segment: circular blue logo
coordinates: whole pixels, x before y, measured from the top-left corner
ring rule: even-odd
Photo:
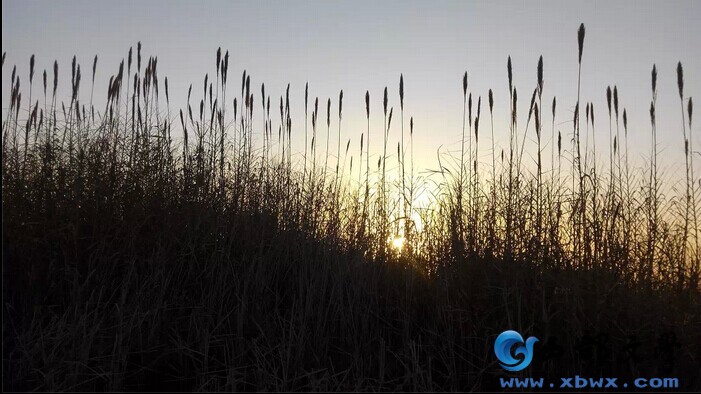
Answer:
[[[501,367],[506,370],[514,372],[523,370],[531,363],[533,356],[533,348],[535,343],[539,341],[536,337],[529,337],[525,342],[518,332],[512,330],[508,330],[501,333],[496,339],[494,345],[495,354],[500,362]]]

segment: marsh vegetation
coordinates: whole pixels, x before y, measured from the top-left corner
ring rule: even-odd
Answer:
[[[467,72],[462,79],[464,112],[460,154],[438,154],[437,170],[427,175],[414,166],[414,116],[404,112],[405,76],[397,79],[398,102],[365,93],[367,130],[345,129],[343,106],[364,102],[362,97],[316,98],[311,83],[301,91],[289,87],[277,96],[252,84],[249,72],[234,80],[228,51],[217,50],[215,76],[205,75],[202,87],[190,87],[185,108],[172,108],[168,79],[158,74],[158,58],[143,56],[140,42],[106,81],[96,80],[98,56],[85,73],[74,57],[68,82],[56,62],[40,73],[32,56],[29,73],[13,70],[2,126],[3,236],[3,389],[24,390],[493,390],[502,372],[491,351],[495,335],[508,328],[540,337],[529,373],[535,376],[676,376],[684,389],[701,389],[698,205],[701,183],[694,172],[693,101],[684,90],[683,67],[659,72],[676,76],[677,85],[659,87],[678,90],[681,108],[678,134],[685,173],[674,185],[663,185],[657,165],[656,120],[657,68],[652,66],[648,131],[652,139],[645,169],[630,168],[627,112],[615,86],[601,89],[608,105],[600,110],[579,96],[572,116],[547,89],[543,57],[533,68],[533,86],[513,86],[511,57],[505,63],[510,97],[471,91]],[[508,130],[494,130],[494,100],[509,102]],[[579,27],[573,61],[586,68],[585,29]],[[289,102],[304,99],[304,115],[293,119]],[[107,82],[107,99],[93,97],[94,84]],[[507,146],[495,146],[494,132],[508,134]],[[70,97],[57,97],[57,86],[70,83]],[[384,129],[371,129],[370,118],[382,117]],[[516,113],[520,97],[528,102],[528,113]],[[382,140],[383,151],[371,151],[370,140]],[[292,141],[304,141],[304,152],[293,152]],[[382,100],[382,113],[370,112],[374,100]],[[606,159],[595,151],[603,145],[612,153]],[[554,127],[568,116],[568,129]],[[427,204],[417,204],[418,195],[426,196]],[[475,159],[489,152],[487,163]]]

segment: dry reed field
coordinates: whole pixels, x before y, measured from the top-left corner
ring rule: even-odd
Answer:
[[[171,107],[168,78],[159,74],[158,57],[146,56],[139,42],[108,77],[97,77],[98,55],[90,65],[36,64],[32,55],[29,71],[13,68],[9,103],[3,103],[2,137],[3,271],[3,389],[54,391],[281,391],[443,391],[498,390],[498,377],[507,375],[493,355],[494,337],[507,328],[539,335],[535,358],[524,376],[676,376],[682,390],[701,390],[701,290],[700,282],[698,142],[693,142],[693,92],[684,91],[684,73],[701,70],[651,68],[650,85],[649,129],[653,141],[646,152],[628,152],[628,113],[615,85],[600,89],[608,107],[595,109],[585,96],[564,105],[548,92],[542,59],[521,69],[533,74],[532,85],[517,89],[512,79],[515,66],[505,53],[505,80],[509,85],[509,97],[471,91],[468,73],[456,76],[456,89],[463,89],[463,111],[459,154],[437,154],[437,170],[428,173],[414,165],[414,114],[404,113],[404,98],[412,93],[402,74],[380,96],[316,98],[311,84],[274,93],[252,83],[248,71],[235,79],[229,51],[216,49],[216,74],[189,88],[184,108]],[[685,170],[671,184],[662,179],[657,163],[656,101],[658,89],[679,91],[679,121],[676,132],[685,143],[675,154]],[[508,145],[499,150],[494,144],[494,101],[510,103],[506,117]],[[344,106],[366,104],[367,129],[352,130],[343,126]],[[581,70],[589,65],[583,24],[572,37],[573,57]],[[646,168],[631,167],[628,158],[638,153],[646,157]],[[304,114],[291,115],[290,102],[304,101]],[[94,85],[107,83],[107,97],[93,97]],[[383,129],[370,128],[374,116],[383,119]],[[304,141],[304,152],[295,152],[292,141]],[[58,86],[69,86],[70,96],[60,97]],[[519,99],[527,104],[528,113],[517,113]],[[370,141],[382,141],[383,151],[373,151]],[[398,92],[399,102],[389,101],[388,89]],[[373,113],[371,104],[382,102],[382,113]],[[658,87],[657,74],[666,76]]]

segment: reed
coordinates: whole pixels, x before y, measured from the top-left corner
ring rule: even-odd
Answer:
[[[657,183],[658,176],[657,171],[657,141],[656,118],[657,80],[657,72],[656,65],[654,65],[651,73],[652,97],[649,111],[652,129],[651,150],[651,160],[649,182],[649,191],[648,230],[648,246],[647,250],[649,258],[645,272],[647,276],[653,276],[656,251],[656,245],[658,229],[657,228],[659,212],[659,191]]]
[[[685,171],[686,179],[686,189],[685,194],[683,234],[684,251],[682,255],[682,261],[686,263],[687,257],[687,249],[686,247],[688,242],[689,228],[691,220],[690,216],[692,204],[692,194],[693,180],[691,177],[691,162],[690,141],[686,131],[686,124],[684,106],[684,94],[683,90],[684,86],[683,68],[681,62],[678,62],[677,69],[677,85],[679,94],[682,119],[682,127],[684,142]]]
[[[401,146],[398,154],[398,158],[401,175],[401,190],[400,194],[401,204],[401,219],[398,223],[402,222],[405,224],[401,227],[405,237],[408,233],[407,229],[409,215],[408,217],[407,206],[405,172],[405,158],[404,135],[404,83],[403,74],[400,74],[399,88],[400,104],[401,137],[400,142]]]
[[[457,199],[457,213],[454,213],[458,219],[457,225],[458,237],[460,243],[462,243],[462,237],[464,233],[464,227],[462,218],[463,208],[463,186],[465,182],[464,176],[465,144],[465,135],[466,119],[468,108],[467,92],[468,84],[468,76],[466,71],[463,77],[463,94],[464,98],[463,113],[462,135],[461,140],[461,146],[460,165],[458,185],[456,193]],[[471,112],[471,96],[470,94],[469,107]],[[469,120],[471,118],[471,114],[468,117]]]

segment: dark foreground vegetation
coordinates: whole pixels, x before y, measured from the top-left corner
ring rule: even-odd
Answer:
[[[616,89],[608,89],[607,128],[595,129],[593,105],[577,102],[570,132],[555,134],[556,102],[544,104],[543,58],[538,66],[528,113],[517,116],[518,91],[511,84],[511,59],[507,68],[512,109],[508,145],[497,151],[491,126],[493,94],[473,98],[464,77],[465,118],[460,156],[442,158],[439,170],[428,179],[414,175],[412,117],[404,127],[404,80],[400,78],[397,114],[383,96],[384,113],[372,115],[366,94],[367,116],[384,116],[385,130],[353,131],[355,157],[342,125],[343,97],[322,107],[304,91],[305,119],[290,119],[290,88],[273,105],[263,86],[254,101],[250,77],[244,71],[240,93],[229,80],[229,54],[217,52],[215,78],[205,77],[204,89],[189,93],[187,109],[171,112],[167,79],[160,81],[155,57],[142,62],[140,43],[109,80],[105,108],[81,101],[81,67],[74,62],[71,68],[71,98],[57,101],[58,66],[36,77],[32,58],[26,96],[20,92],[20,77],[13,71],[11,101],[2,125],[3,240],[3,390],[441,390],[498,390],[498,377],[515,375],[501,370],[493,353],[494,337],[507,328],[538,337],[533,364],[520,375],[557,379],[565,376],[677,377],[683,390],[701,390],[701,326],[697,199],[691,134],[693,102],[684,96],[681,63],[677,72],[684,130],[678,130],[686,171],[672,195],[658,179],[655,114],[657,69],[652,69],[650,166],[641,173],[628,171],[627,118]],[[596,135],[611,148],[606,168],[596,159]],[[384,140],[384,152],[368,152],[368,138]],[[430,208],[415,206],[418,193],[432,193]],[[291,139],[306,141],[302,158],[292,154]],[[584,27],[578,33],[579,64],[583,62]],[[491,151],[491,164],[478,162],[479,150]],[[190,98],[202,91],[202,99],[191,107]],[[96,57],[89,82],[95,85]]]

